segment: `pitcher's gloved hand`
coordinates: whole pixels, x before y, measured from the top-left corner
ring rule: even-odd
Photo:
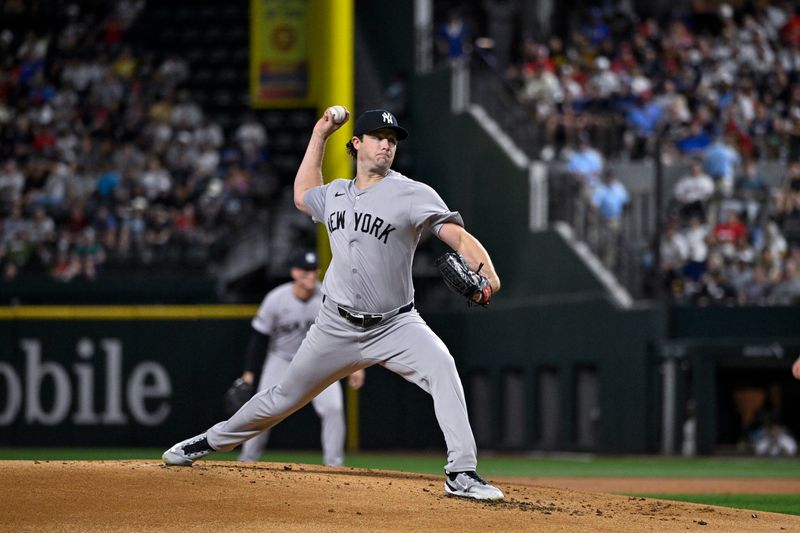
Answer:
[[[462,256],[456,253],[451,252],[443,255],[436,260],[436,264],[445,283],[452,291],[467,299],[468,304],[476,303],[485,307],[491,300],[493,291],[488,279],[480,274],[481,264],[476,272],[471,270]]]

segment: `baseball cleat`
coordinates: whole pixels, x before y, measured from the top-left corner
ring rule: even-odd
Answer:
[[[447,493],[454,496],[472,498],[480,500],[501,500],[505,497],[500,490],[484,481],[475,471],[469,471],[467,472],[456,472],[448,473],[444,486]]]
[[[180,442],[163,453],[162,458],[166,466],[192,466],[193,462],[205,456],[214,451],[209,444],[205,433]]]

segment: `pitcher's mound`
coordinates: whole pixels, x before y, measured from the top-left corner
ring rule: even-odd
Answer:
[[[155,461],[5,461],[0,466],[0,531],[91,531],[95,530],[136,531],[234,531],[257,530],[300,531],[534,531],[541,528],[589,531],[760,531],[800,530],[800,517],[561,489],[526,484],[496,483],[506,494],[505,502],[487,503],[445,496],[442,476],[436,476],[372,470],[275,463],[200,462],[193,467],[166,467]]]

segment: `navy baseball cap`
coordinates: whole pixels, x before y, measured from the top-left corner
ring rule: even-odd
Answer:
[[[298,268],[306,270],[318,269],[318,261],[317,254],[311,251],[304,251],[296,254],[292,259],[290,265],[291,268]]]
[[[354,127],[353,135],[359,137],[365,134],[381,129],[388,128],[395,131],[398,140],[405,140],[408,136],[408,131],[400,126],[394,114],[387,110],[383,109],[366,110],[356,121]]]

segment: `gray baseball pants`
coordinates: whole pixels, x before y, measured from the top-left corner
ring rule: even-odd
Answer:
[[[321,439],[323,455],[323,463],[328,466],[342,466],[344,461],[344,452],[346,432],[343,395],[341,384],[337,381],[325,389],[317,396],[311,402],[321,422]],[[268,357],[259,381],[258,391],[268,389],[280,383],[290,365],[290,361],[273,355]],[[254,462],[259,460],[268,442],[270,430],[266,430],[251,439],[244,442],[238,460],[245,462]]]
[[[394,316],[372,327],[366,329],[351,323],[339,315],[333,302],[328,298],[322,305],[318,316],[279,384],[259,392],[228,420],[218,423],[207,431],[208,442],[217,451],[227,451],[269,429],[305,405],[330,385],[359,369],[379,364],[416,384],[432,396],[436,418],[444,435],[447,448],[447,472],[474,471],[477,465],[476,446],[469,422],[463,389],[454,361],[447,348],[414,309]]]

